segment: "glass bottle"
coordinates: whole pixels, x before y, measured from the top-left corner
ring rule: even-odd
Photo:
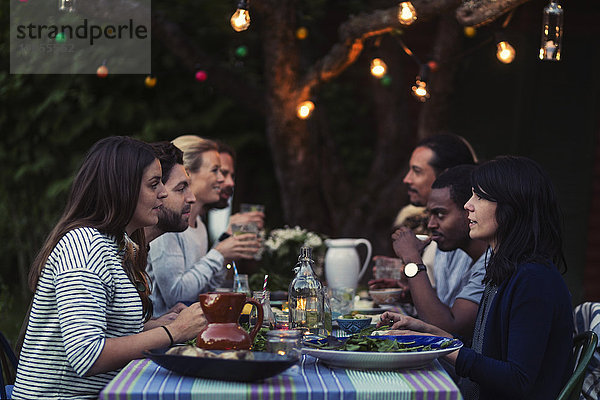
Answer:
[[[301,248],[299,258],[295,268],[297,272],[289,287],[288,293],[289,313],[289,321],[290,329],[297,329],[301,330],[306,334],[317,334],[322,333],[323,329],[324,309],[324,303],[323,288],[321,283],[315,275],[313,269],[312,248],[305,246]]]
[[[323,316],[323,330],[322,334],[327,336],[331,335],[333,330],[332,323],[332,310],[330,300],[329,289],[325,286],[323,286],[323,295],[324,299],[323,308],[324,311]]]

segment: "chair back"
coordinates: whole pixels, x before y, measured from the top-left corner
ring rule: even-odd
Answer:
[[[0,395],[3,400],[8,398],[5,385],[12,385],[14,382],[15,375],[17,368],[17,359],[14,352],[5,336],[0,331]]]
[[[587,367],[591,360],[596,349],[598,341],[598,336],[592,331],[587,331],[574,336],[574,344],[575,370],[563,389],[557,398],[557,400],[578,400],[582,391],[582,387],[586,372]]]

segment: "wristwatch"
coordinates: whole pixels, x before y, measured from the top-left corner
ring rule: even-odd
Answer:
[[[416,276],[419,271],[426,270],[426,268],[425,264],[420,263],[420,264],[413,263],[409,263],[405,265],[404,270],[404,274],[409,278]]]

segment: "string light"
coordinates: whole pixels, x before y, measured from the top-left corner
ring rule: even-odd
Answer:
[[[561,54],[561,47],[563,31],[563,10],[560,4],[555,0],[550,0],[550,3],[544,8],[543,12],[542,33],[539,57],[542,60],[559,61]]]
[[[399,3],[398,18],[399,22],[404,25],[409,25],[413,23],[417,18],[417,14],[415,9],[411,2],[408,1]]]
[[[248,0],[240,0],[237,6],[237,10],[235,12],[232,16],[230,22],[232,27],[236,32],[240,32],[246,30],[250,25],[250,16],[249,11]]]
[[[471,26],[467,26],[465,27],[464,28],[464,33],[466,37],[472,38],[476,36],[476,28],[475,28]]]
[[[509,64],[514,60],[515,56],[515,51],[514,47],[509,44],[506,40],[502,40],[497,43],[497,50],[496,55],[499,61],[505,64]]]
[[[75,10],[74,7],[74,0],[59,0],[59,11],[66,12],[72,12]]]
[[[314,103],[309,100],[308,100],[301,102],[297,107],[297,114],[298,118],[302,119],[306,119],[310,117],[315,107]]]
[[[430,95],[427,86],[427,82],[429,70],[429,66],[426,64],[421,65],[419,76],[416,77],[415,85],[412,86],[412,93],[415,98],[421,102],[426,102],[430,97]]]
[[[387,66],[385,62],[379,58],[374,58],[371,62],[370,67],[371,73],[375,78],[380,79],[385,76],[385,75],[387,71]]]
[[[207,78],[208,77],[206,71],[202,70],[200,70],[195,73],[195,79],[200,82],[204,82]]]
[[[155,86],[157,82],[157,78],[150,75],[149,75],[145,77],[144,83],[146,87],[151,88],[155,87]]]
[[[299,40],[303,40],[307,38],[308,34],[308,29],[304,27],[301,27],[297,29],[295,33],[297,39]]]
[[[103,64],[98,67],[96,73],[99,78],[103,78],[107,77],[108,73],[109,73],[108,69],[105,64],[104,62]]]

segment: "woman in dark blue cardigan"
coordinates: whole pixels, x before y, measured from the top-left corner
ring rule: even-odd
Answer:
[[[538,164],[528,158],[505,156],[482,164],[472,174],[473,197],[464,205],[469,214],[471,238],[487,241],[493,251],[486,265],[486,288],[480,305],[471,348],[465,347],[447,356],[459,376],[465,377],[459,385],[465,399],[555,399],[574,370],[571,359],[573,324],[570,294],[556,265],[565,265],[562,250],[561,217],[552,183]],[[439,328],[411,318],[383,314],[383,321],[392,320],[394,329],[411,329],[438,335],[451,336]]]

